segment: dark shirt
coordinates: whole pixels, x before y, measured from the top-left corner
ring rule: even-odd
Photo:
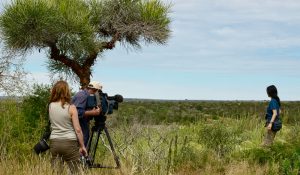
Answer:
[[[267,109],[267,113],[266,118],[267,122],[270,122],[272,118],[273,112],[273,110],[276,110],[277,111],[277,115],[275,119],[275,121],[279,119],[280,106],[279,105],[276,99],[272,98]]]
[[[88,91],[86,90],[82,90],[80,91],[76,94],[74,96],[72,99],[72,105],[73,103],[76,107],[78,112],[78,116],[79,118],[83,118],[84,114],[86,110],[87,99],[89,95]]]

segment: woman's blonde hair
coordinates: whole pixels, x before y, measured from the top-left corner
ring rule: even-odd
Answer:
[[[53,87],[51,91],[50,102],[56,102],[61,101],[62,108],[64,108],[65,103],[70,104],[71,100],[71,94],[68,83],[64,81],[61,80],[61,81],[56,82]]]

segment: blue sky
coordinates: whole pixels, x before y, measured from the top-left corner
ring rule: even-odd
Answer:
[[[282,100],[300,100],[300,94],[300,10],[300,1],[295,0],[185,0],[168,0],[173,4],[171,16],[172,20],[171,28],[172,32],[171,37],[166,46],[156,45],[148,45],[139,50],[128,50],[119,44],[114,50],[105,52],[94,67],[94,75],[92,79],[100,81],[104,87],[104,91],[112,95],[118,93],[128,98],[177,99],[220,100],[263,100],[268,99],[265,90],[267,86],[272,84],[276,85]],[[49,76],[45,64],[46,57],[44,53],[37,52],[27,56],[26,69],[31,72],[31,76],[38,82],[49,83]],[[73,85],[74,90],[79,86]]]

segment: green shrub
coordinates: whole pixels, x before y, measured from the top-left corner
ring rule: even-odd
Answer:
[[[189,167],[194,169],[195,170],[201,168],[205,168],[206,165],[212,163],[214,154],[209,150],[195,147],[195,145],[187,144],[189,145],[183,145],[176,155],[174,153],[174,162],[173,162],[175,169],[188,165]]]
[[[277,173],[275,174],[283,174],[288,175],[293,174],[297,174],[300,167],[300,156],[295,145],[283,144],[279,143],[275,143],[269,148],[258,147],[251,149],[242,151],[242,157],[253,165],[258,164],[262,166],[267,164],[270,168],[271,167],[275,164],[279,165],[279,168]],[[272,169],[268,170],[271,171]]]
[[[273,161],[273,159],[274,159],[271,151],[270,150],[270,149],[261,148],[257,147],[259,148],[255,148],[244,151],[244,158],[248,160],[249,162],[254,164],[257,163],[260,165],[263,165],[269,162]]]
[[[25,97],[24,98],[22,105],[22,113],[24,114],[25,120],[31,128],[36,128],[40,119],[46,119],[47,117],[47,105],[49,101],[50,93],[50,85],[41,85],[35,84],[32,91]]]
[[[198,140],[204,145],[208,148],[213,150],[217,153],[219,157],[222,157],[233,150],[237,141],[236,139],[237,135],[236,134],[230,127],[226,126],[219,121],[218,121],[213,124],[204,125],[200,130],[199,135],[198,133],[199,138]]]

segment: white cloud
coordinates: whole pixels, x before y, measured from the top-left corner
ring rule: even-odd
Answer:
[[[30,72],[30,74],[28,76],[28,80],[29,84],[51,84],[50,75],[49,73],[41,72]]]

